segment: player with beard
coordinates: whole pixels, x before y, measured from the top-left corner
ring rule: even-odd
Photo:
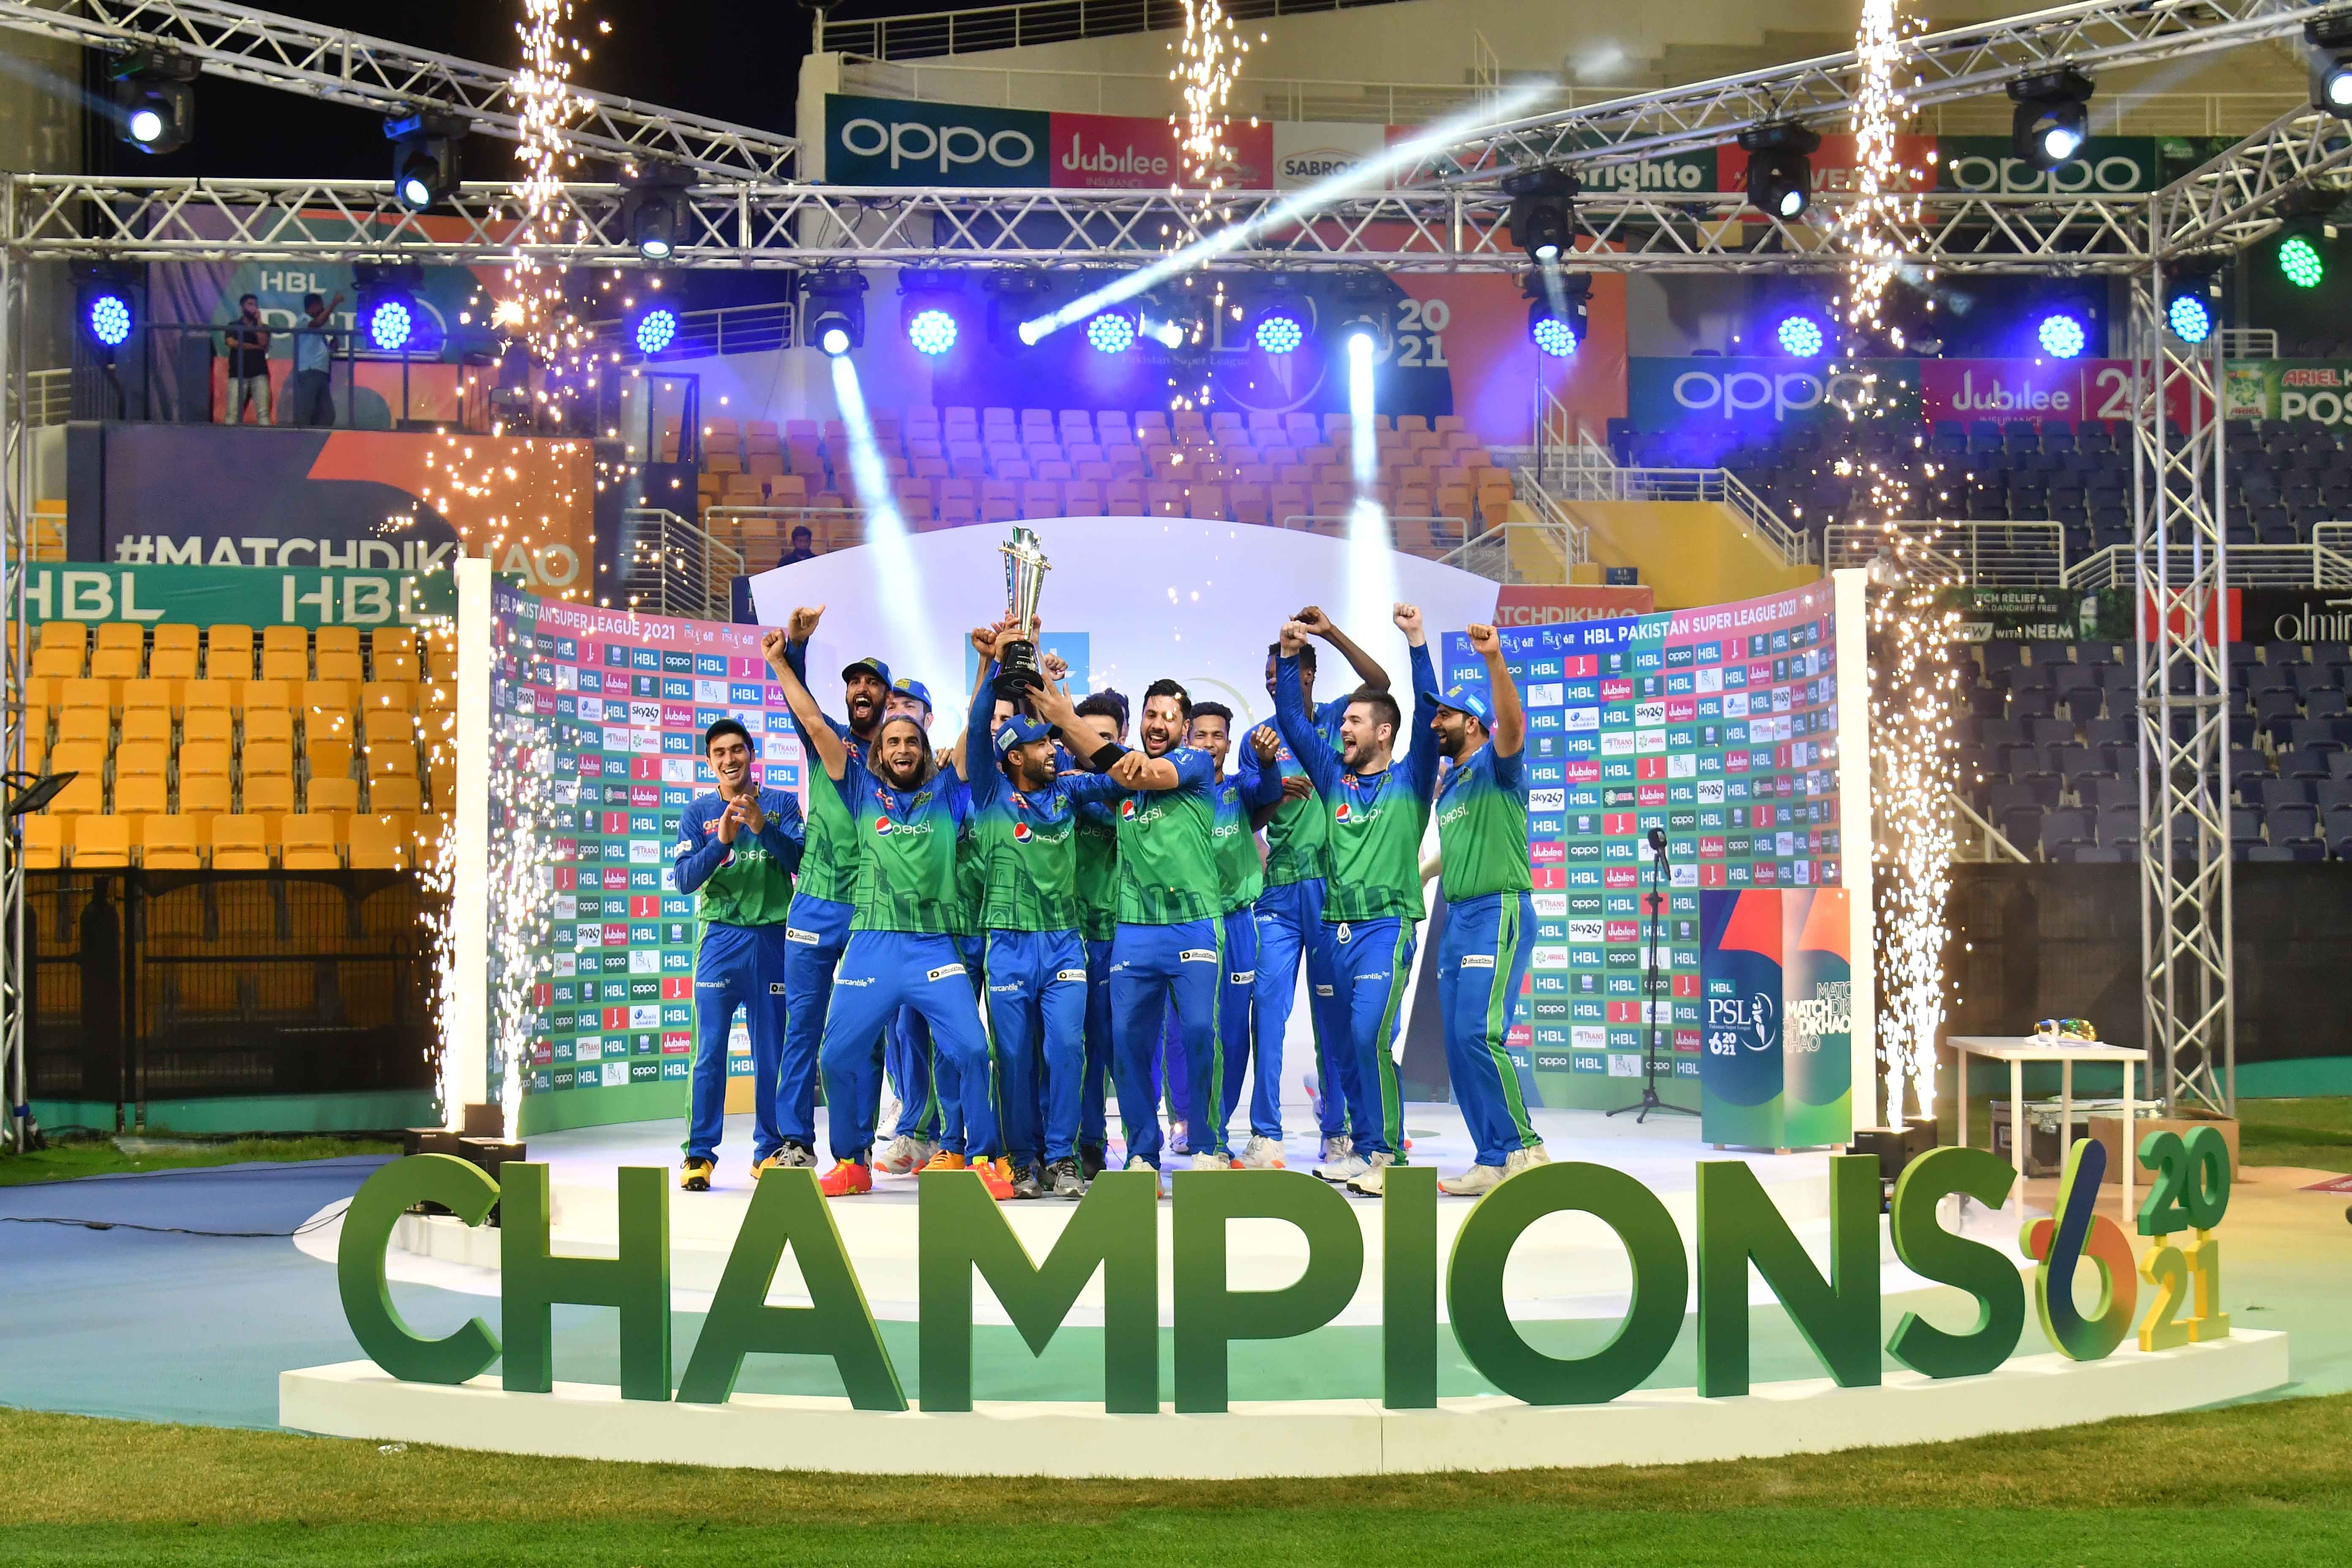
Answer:
[[[1306,767],[1327,814],[1330,870],[1323,907],[1334,953],[1335,1019],[1345,1017],[1357,1073],[1357,1098],[1349,1106],[1353,1152],[1318,1168],[1316,1174],[1369,1196],[1380,1193],[1386,1169],[1402,1159],[1402,1102],[1393,1048],[1419,922],[1424,916],[1419,856],[1435,784],[1436,735],[1425,695],[1436,683],[1418,608],[1400,602],[1393,619],[1408,641],[1417,712],[1408,754],[1399,761],[1391,755],[1401,715],[1388,692],[1359,691],[1350,698],[1341,726],[1342,752],[1336,757],[1321,747],[1305,702],[1297,651],[1306,644],[1306,627],[1294,620],[1282,627],[1275,711],[1284,737]]]
[[[1140,722],[1140,752],[1104,744],[1089,759],[1100,772],[1069,780],[1074,799],[1104,803],[1116,812],[1118,839],[1118,918],[1108,979],[1115,1079],[1131,1169],[1159,1170],[1163,1141],[1150,1068],[1167,1009],[1172,999],[1182,1035],[1192,1105],[1222,1105],[1223,1085],[1217,1016],[1223,985],[1222,889],[1213,856],[1213,763],[1206,752],[1181,744],[1190,716],[1190,700],[1178,683],[1162,679],[1147,689]],[[1193,1169],[1224,1169],[1231,1161],[1213,1130],[1193,1140]],[[1058,726],[1065,719],[1040,696],[1041,710]],[[1073,710],[1066,733],[1084,733]]]
[[[785,931],[786,952],[782,973],[787,1010],[785,1059],[788,1070],[796,1068],[813,1087],[835,973],[852,923],[859,862],[853,823],[837,792],[811,777],[806,794],[805,846]],[[843,668],[845,725],[819,713],[817,723],[835,736],[852,759],[865,758],[884,721],[892,679],[888,666],[878,658],[865,658]],[[805,689],[807,643],[815,625],[813,616],[803,625],[797,613],[785,629],[784,658]],[[815,763],[804,742],[805,766]]]
[[[1109,976],[1118,918],[1118,846],[1116,816],[1099,803],[1081,805],[1077,821],[1076,883],[1088,975],[1085,1033],[1086,1054],[1077,1151],[1083,1177],[1090,1182],[1107,1163],[1107,1085],[1113,1064]],[[1087,729],[1072,742],[1077,763],[1125,742],[1129,710],[1125,695],[1108,688],[1077,701],[1075,710]]]
[[[1233,715],[1224,704],[1204,701],[1192,709],[1189,742],[1213,757],[1215,800],[1213,836],[1222,892],[1224,987],[1220,999],[1220,1046],[1223,1062],[1224,1091],[1217,1105],[1191,1107],[1193,1119],[1216,1118],[1219,1147],[1229,1147],[1228,1133],[1252,1046],[1252,1005],[1258,946],[1255,906],[1263,888],[1263,865],[1255,832],[1261,821],[1284,797],[1279,772],[1257,767],[1238,768],[1229,775],[1225,764],[1234,749]]]
[[[1280,1088],[1285,1037],[1303,966],[1308,984],[1308,1019],[1316,1053],[1322,1156],[1326,1163],[1344,1161],[1353,1150],[1348,1132],[1348,1109],[1359,1097],[1344,1019],[1334,1015],[1336,990],[1323,914],[1328,863],[1328,809],[1315,799],[1306,768],[1277,730],[1263,725],[1251,740],[1262,768],[1276,768],[1284,783],[1285,797],[1265,826],[1265,884],[1256,907],[1258,953],[1253,999],[1255,1084],[1251,1104],[1251,1138],[1238,1157],[1245,1167],[1283,1168]],[[1293,617],[1310,636],[1327,641],[1347,658],[1363,691],[1387,693],[1391,680],[1382,667],[1329,620],[1319,606],[1309,605]],[[1298,649],[1298,672],[1303,703],[1322,749],[1334,755],[1339,751],[1341,722],[1353,694],[1344,694],[1318,705],[1314,699],[1317,651],[1310,641]],[[1265,682],[1270,698],[1276,692],[1279,644],[1268,647]]]
[[[698,894],[695,978],[696,1053],[691,1070],[689,1126],[679,1184],[688,1192],[709,1191],[723,1123],[729,1032],[738,1006],[744,1011],[753,1068],[754,1121],[752,1174],[756,1181],[771,1167],[813,1165],[814,1060],[785,1068],[786,1004],[782,981],[793,870],[802,858],[804,836],[801,809],[792,795],[752,780],[751,733],[739,720],[721,717],[706,731],[706,753],[719,789],[696,799],[683,811],[674,860],[674,882],[680,894]]]
[[[1439,953],[1440,1011],[1450,1079],[1476,1148],[1475,1163],[1463,1175],[1440,1181],[1442,1192],[1476,1197],[1521,1170],[1549,1162],[1504,1041],[1528,967],[1533,917],[1528,832],[1528,795],[1522,759],[1525,729],[1522,705],[1493,626],[1471,625],[1467,640],[1486,664],[1488,694],[1465,685],[1417,693],[1422,703],[1432,708],[1438,751],[1451,762],[1433,801],[1448,918]]]
[[[914,1008],[902,1008],[889,1026],[885,1050],[885,1079],[898,1098],[898,1111],[887,1145],[877,1152],[876,1170],[897,1176],[923,1169],[943,1145],[940,1091],[935,1082],[933,1052],[927,1024]],[[891,681],[884,718],[907,717],[929,731],[932,719],[932,702],[926,685],[907,676]],[[967,952],[966,962],[976,969],[976,960]]]
[[[942,1073],[943,1119],[962,1125],[972,1163],[993,1196],[1010,1197],[1009,1173],[999,1152],[987,1040],[981,1026],[967,970],[951,932],[959,917],[958,847],[969,819],[971,797],[955,772],[935,770],[927,732],[909,716],[885,720],[866,763],[861,763],[829,728],[787,658],[785,634],[771,632],[762,641],[802,736],[846,809],[860,859],[851,931],[845,945],[820,1049],[835,1164],[819,1184],[828,1197],[870,1192],[874,1119],[879,1100],[883,1032],[898,1007],[911,1005],[925,1015],[939,1056],[955,1068],[952,1080]],[[823,613],[822,606],[794,610],[791,626],[812,635]],[[964,1166],[964,1156],[950,1156],[948,1169]]]

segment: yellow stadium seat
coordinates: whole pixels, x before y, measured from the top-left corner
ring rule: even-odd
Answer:
[[[202,868],[205,845],[209,830],[209,819],[201,816],[167,815],[147,817],[142,826],[141,838],[142,864],[150,868],[194,869]]]
[[[296,808],[294,780],[289,775],[257,775],[248,772],[243,784],[241,807],[245,813],[258,815],[282,815],[293,812]]]
[[[316,708],[303,710],[306,737],[313,741],[331,740],[349,742],[356,740],[356,730],[352,713],[341,709]]]
[[[263,742],[284,744],[290,749],[294,741],[294,721],[291,712],[284,709],[260,709],[248,706],[244,716],[244,735],[247,745]]]
[[[29,712],[37,714],[52,709],[57,705],[58,682],[55,678],[29,676],[25,680],[24,700]]]
[[[436,814],[424,814],[416,816],[415,830],[419,863],[428,863],[438,853],[447,830],[447,816]]]
[[[102,814],[104,810],[103,784],[102,773],[93,770],[70,769],[57,764],[53,757],[51,767],[52,773],[74,773],[76,776],[65,785],[50,805],[49,810],[60,816],[87,816]]]
[[[261,628],[260,647],[265,653],[274,651],[301,651],[307,656],[311,645],[310,629],[299,625],[278,624]]]
[[[265,708],[284,710],[292,708],[293,684],[284,680],[258,679],[246,683],[240,693],[240,706],[257,706]]]
[[[199,627],[189,624],[159,624],[152,628],[152,648],[153,652],[174,651],[195,652],[199,647]]]
[[[76,869],[126,868],[131,865],[131,837],[130,820],[121,816],[96,816],[80,822],[76,828],[72,859]]]
[[[144,651],[147,629],[142,622],[105,622],[96,626],[95,647],[100,651],[129,648]]]
[[[214,742],[227,745],[233,739],[233,727],[230,714],[226,709],[192,709],[183,716],[182,737],[184,742]],[[129,732],[129,721],[126,715],[125,734]]]
[[[256,742],[248,736],[242,752],[243,773],[248,780],[257,776],[291,777],[293,773],[293,753],[290,745],[281,742]]]
[[[115,683],[105,679],[81,678],[59,680],[59,705],[63,710],[86,709],[110,711],[114,703]]]
[[[371,779],[387,776],[415,776],[417,772],[416,753],[414,746],[392,742],[380,745],[371,745],[365,752],[365,772]]]
[[[62,643],[51,647],[45,636],[44,644],[35,651],[32,663],[32,673],[40,678],[72,679],[82,676],[85,661],[83,651],[79,647]]]
[[[314,813],[338,813],[348,816],[360,810],[359,783],[347,776],[338,777],[321,776],[314,774],[309,782],[305,794],[306,808]]]
[[[117,779],[138,776],[163,777],[168,771],[170,750],[168,743],[149,742],[124,743],[117,747],[114,757]]]
[[[121,739],[125,744],[148,742],[161,742],[168,746],[173,738],[171,718],[168,710],[137,709],[125,710],[121,726]]]
[[[307,744],[306,750],[311,777],[341,777],[350,774],[354,753],[353,743],[347,740],[321,740],[313,738]]]
[[[304,814],[287,816],[281,825],[282,865],[289,869],[340,869],[341,862],[338,841],[341,838],[341,816],[324,814]]]
[[[47,752],[46,715],[36,710],[30,718],[25,738],[25,767],[37,774],[45,771]]]
[[[407,817],[396,814],[354,816],[350,823],[351,866],[355,869],[408,869],[415,853]]]
[[[90,664],[90,677],[113,681],[127,681],[140,679],[143,674],[143,650],[132,648],[100,648],[93,653]]]
[[[434,805],[436,810],[446,812],[452,810],[455,804],[455,763],[436,762],[430,769],[430,779]]]
[[[169,810],[167,783],[160,773],[152,775],[118,776],[115,792],[115,810],[117,814],[127,816],[148,816],[163,814]]]
[[[310,673],[310,659],[307,650],[297,651],[265,647],[260,655],[260,671],[263,679],[299,682],[308,679]]]
[[[355,682],[327,679],[305,681],[298,690],[296,706],[307,711],[341,711],[347,713],[352,710]]]
[[[236,869],[267,870],[272,863],[268,820],[257,816],[223,816],[214,819],[212,866],[215,870]]]
[[[86,656],[89,642],[89,628],[87,623],[69,621],[50,621],[37,626],[37,649],[69,649],[78,657]]]
[[[377,813],[398,812],[415,813],[422,809],[421,788],[418,780],[412,775],[382,776],[372,779],[369,793],[370,809]]]
[[[315,662],[316,674],[321,679],[359,683],[364,679],[362,660],[356,648],[346,652],[329,652],[322,649],[317,656]]]
[[[171,679],[151,678],[125,680],[122,692],[122,707],[126,714],[134,710],[160,710],[168,714],[179,706],[176,689],[177,683]]]
[[[236,682],[208,679],[189,681],[182,689],[183,712],[191,714],[199,710],[217,710],[224,713],[234,711],[237,706],[241,689]]]
[[[408,651],[380,648],[373,655],[372,668],[373,677],[377,681],[403,683],[414,687],[422,678],[421,664],[412,647]]]
[[[175,683],[192,680],[196,678],[198,669],[198,649],[191,648],[159,649],[152,651],[149,661],[149,674],[152,679],[168,679]]]
[[[254,672],[255,635],[252,626],[230,623],[212,625],[205,632],[205,670],[208,679],[240,682],[252,679]]]
[[[320,626],[312,634],[313,645],[319,653],[360,655],[362,647],[360,628],[347,626]]]
[[[415,689],[408,682],[388,679],[379,679],[365,683],[362,689],[362,709],[365,711],[411,711],[415,706]]]
[[[226,773],[192,776],[188,773],[184,754],[179,791],[179,809],[183,815],[212,816],[228,815],[233,809],[230,783]]]
[[[366,638],[372,661],[404,655],[413,658],[418,656],[419,641],[416,629],[409,626],[386,626],[371,630]]]
[[[226,742],[184,743],[179,753],[179,772],[184,784],[192,777],[216,776],[225,779],[230,774],[230,749]]]
[[[68,709],[58,717],[58,740],[59,745],[90,742],[103,746],[110,741],[112,727],[110,716],[103,709]]]
[[[365,743],[372,749],[381,745],[396,744],[413,747],[417,740],[418,727],[415,716],[411,713],[371,710],[364,714]]]
[[[69,838],[70,818],[45,814],[23,817],[23,851],[26,868],[55,869],[60,867],[64,849]]]

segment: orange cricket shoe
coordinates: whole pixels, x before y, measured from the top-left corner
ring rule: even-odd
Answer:
[[[839,1162],[819,1180],[820,1192],[826,1197],[841,1197],[872,1193],[873,1187],[872,1171],[868,1165],[844,1160]]]
[[[1000,1157],[992,1159],[984,1159],[970,1167],[978,1173],[991,1196],[1000,1202],[1011,1200],[1013,1194],[1012,1168],[1008,1158]]]
[[[940,1149],[916,1174],[936,1171],[955,1171],[968,1168],[968,1162],[963,1154]]]

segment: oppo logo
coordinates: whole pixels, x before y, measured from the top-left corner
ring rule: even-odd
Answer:
[[[2141,167],[2128,157],[2110,156],[2095,160],[2074,160],[2046,172],[2020,158],[1966,155],[1948,160],[1945,165],[1955,188],[1969,193],[2033,194],[2038,193],[2081,194],[2095,191],[2105,194],[2128,193],[2142,189]]]
[[[847,152],[862,157],[878,157],[887,152],[889,167],[894,171],[908,165],[922,166],[936,159],[938,171],[944,176],[959,166],[987,162],[1007,169],[1021,169],[1037,161],[1037,148],[1027,133],[1009,129],[987,136],[974,127],[957,125],[935,127],[919,122],[896,121],[887,126],[869,117],[846,121],[840,129],[841,146]]]

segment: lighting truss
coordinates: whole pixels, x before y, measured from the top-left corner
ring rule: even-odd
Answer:
[[[399,206],[387,183],[0,175],[0,242],[25,258],[318,262],[383,258],[474,266],[509,259],[519,215],[509,185],[478,182],[459,187],[426,224]],[[1139,266],[1201,237],[1195,201],[1161,192],[868,188],[780,184],[698,187],[670,265],[766,268],[856,263],[952,268]],[[1217,257],[1217,270],[1522,271],[1526,256],[1508,236],[1506,200],[1488,191],[1392,191],[1308,205],[1280,193],[1220,196],[1214,222],[1228,225],[1272,211],[1277,219],[1249,246]],[[1742,223],[1743,193],[1599,192],[1578,203],[1578,267],[1590,270],[1833,271],[1847,260],[1833,216],[1848,196],[1821,192],[1802,224]],[[2147,196],[2060,196],[1927,194],[1906,251],[1920,263],[1957,271],[2047,274],[2137,271],[2147,267]],[[565,210],[542,231],[587,236],[580,244],[539,248],[541,258],[569,266],[642,266],[624,217],[625,186],[572,183],[561,194]]]
[[[1497,181],[1517,169],[1544,165],[1570,168],[1622,163],[1716,145],[1756,126],[1786,121],[1842,130],[1851,123],[1863,75],[1856,55],[1849,52],[1504,122],[1467,135],[1400,174],[1400,183]],[[2300,0],[2094,0],[1919,36],[1906,44],[1904,101],[1911,110],[1999,92],[2017,77],[2069,65],[2086,72],[2151,64],[2272,38],[2299,37],[2306,22],[2331,10],[2331,4]]]
[[[2275,209],[2280,196],[2294,188],[2336,189],[2352,182],[2352,124],[2333,115],[2307,109],[2292,111],[2165,188],[2155,197],[2153,220],[2161,255],[2168,259],[2202,253],[2230,252],[2252,245],[2274,231],[2284,220]]]
[[[513,70],[213,0],[0,0],[0,26],[118,52],[136,47],[167,50],[196,61],[205,72],[397,117],[423,108],[438,108],[470,120],[473,131],[520,141],[521,121],[512,107]],[[779,180],[793,175],[800,146],[795,140],[760,130],[574,87],[584,110],[567,135],[583,155],[627,163],[651,162],[684,166],[709,179]]]

